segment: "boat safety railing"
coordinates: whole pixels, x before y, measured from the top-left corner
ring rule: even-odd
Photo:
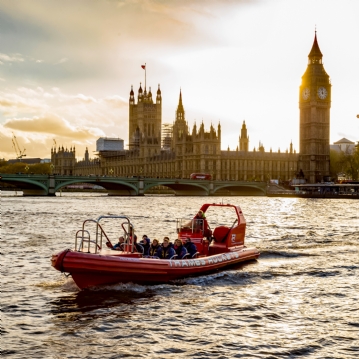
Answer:
[[[100,224],[100,220],[109,219],[113,220],[116,219],[127,220],[121,224],[122,228],[124,232],[124,238],[123,249],[129,250],[133,251],[134,245],[134,241],[131,240],[134,233],[134,227],[131,223],[128,217],[121,215],[111,215],[109,216],[101,216],[96,219],[88,219],[83,222],[82,229],[76,232],[75,243],[75,249],[78,251],[85,251],[87,248],[87,252],[91,252],[92,245],[94,248],[94,252],[97,253],[102,247],[104,242],[110,248],[114,248],[108,235],[105,231],[102,224]],[[90,232],[84,227],[88,227],[91,223],[95,223],[95,238],[91,240]]]
[[[76,232],[75,243],[75,248],[77,251],[81,251],[83,252],[85,248],[83,247],[87,247],[87,251],[90,252],[90,249],[91,243],[95,245],[96,251],[97,253],[97,249],[101,249],[101,248],[97,242],[90,239],[90,234],[88,230],[84,230],[82,229]],[[77,242],[79,239],[79,244],[77,247]]]
[[[182,258],[183,259],[188,259],[197,258],[200,254],[200,252],[195,252],[192,256],[190,253],[186,253]]]

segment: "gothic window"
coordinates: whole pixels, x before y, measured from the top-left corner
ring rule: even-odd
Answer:
[[[207,144],[205,147],[205,154],[208,154],[209,153],[209,149]]]

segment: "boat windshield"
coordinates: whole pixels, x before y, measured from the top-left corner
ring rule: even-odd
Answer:
[[[184,232],[193,233],[197,233],[202,232],[203,234],[204,226],[204,220],[202,219],[194,219],[190,220],[181,218],[177,220],[177,233]]]

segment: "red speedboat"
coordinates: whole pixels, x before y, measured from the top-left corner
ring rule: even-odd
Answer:
[[[84,220],[81,230],[76,233],[74,250],[68,249],[52,256],[52,266],[62,272],[70,274],[78,287],[82,289],[94,286],[131,282],[144,284],[157,283],[164,283],[185,277],[204,274],[245,261],[257,259],[261,253],[255,248],[248,248],[244,245],[246,222],[243,214],[239,206],[227,204],[204,204],[200,209],[204,215],[201,219],[196,216],[192,220],[177,219],[177,228],[178,238],[184,241],[189,237],[196,246],[197,252],[192,257],[188,255],[182,259],[171,258],[167,259],[143,256],[140,246],[131,239],[134,233],[134,227],[129,218],[125,216],[101,216],[95,220]],[[231,225],[218,225],[211,229],[206,216],[221,221],[215,214],[217,209],[224,213],[228,223],[229,213],[233,214]],[[117,236],[119,226],[123,234],[124,240],[120,251],[114,250],[110,238],[116,228]],[[108,224],[113,221],[122,222],[120,226]],[[110,230],[104,229],[109,226]]]

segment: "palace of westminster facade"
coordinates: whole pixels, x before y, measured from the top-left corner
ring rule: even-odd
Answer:
[[[262,145],[258,150],[249,151],[249,139],[245,122],[243,122],[236,150],[221,150],[221,125],[215,128],[211,125],[207,132],[202,121],[199,128],[195,123],[191,131],[186,121],[181,92],[173,125],[164,132],[162,124],[162,99],[159,86],[154,103],[150,87],[148,91],[139,87],[136,104],[133,88],[131,88],[129,103],[129,148],[125,150],[99,151],[97,159],[90,159],[87,148],[83,161],[76,161],[75,148],[69,150],[62,148],[51,148],[51,159],[55,173],[66,175],[82,175],[139,176],[167,178],[189,178],[191,173],[210,173],[215,180],[251,180],[266,181],[270,179],[290,180],[295,177],[303,177],[310,183],[320,182],[329,175],[329,143],[331,88],[330,80],[322,64],[322,56],[315,33],[314,43],[308,57],[308,66],[303,76],[299,92],[300,124],[300,152],[296,154],[291,143],[287,152],[265,152]]]

